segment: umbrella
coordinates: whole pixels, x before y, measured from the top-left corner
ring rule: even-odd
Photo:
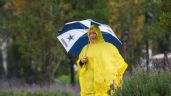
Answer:
[[[89,40],[88,39],[87,32],[89,28],[91,25],[95,25],[99,27],[102,33],[103,37],[105,41],[110,43],[117,47],[118,48],[120,48],[122,44],[121,41],[120,41],[112,30],[111,27],[105,24],[99,23],[90,19],[85,19],[87,20],[77,21],[69,22],[65,24],[63,28],[59,31],[59,35],[57,37],[58,39],[61,43],[67,52],[70,56],[78,56],[82,49],[87,43],[88,45]]]

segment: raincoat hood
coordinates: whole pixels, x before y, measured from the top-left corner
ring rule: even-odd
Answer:
[[[97,38],[95,41],[95,43],[102,42],[104,42],[104,39],[100,30],[97,26],[93,25],[88,29],[88,38],[90,42],[91,43],[92,43],[90,39],[90,30],[94,30],[96,34]]]

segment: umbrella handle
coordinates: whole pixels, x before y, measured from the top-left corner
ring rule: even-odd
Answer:
[[[89,44],[90,44],[88,40],[88,44],[85,52],[85,57],[87,54],[87,52],[89,48]]]
[[[85,63],[86,71],[87,69],[87,63]]]
[[[89,47],[90,42],[88,40],[88,44],[86,49],[85,56],[87,56],[87,52]],[[87,71],[87,62],[85,63],[86,69]]]

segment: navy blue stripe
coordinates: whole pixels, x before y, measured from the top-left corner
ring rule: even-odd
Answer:
[[[58,34],[62,34],[70,30],[77,29],[87,29],[89,28],[81,23],[77,22],[74,23],[66,24],[65,24],[62,30],[58,32],[60,33]]]
[[[79,55],[83,47],[87,44],[88,44],[88,37],[86,35],[88,34],[83,35],[79,40],[76,41],[76,42],[69,51],[68,54],[75,57]]]
[[[80,53],[83,47],[87,44],[88,44],[88,39],[87,34],[84,34],[80,39],[76,41],[76,42],[69,51],[68,54],[72,56],[78,56]],[[102,32],[104,40],[107,42],[111,43],[118,48],[121,48],[122,45],[121,42],[119,42],[117,38],[116,38],[110,34],[105,32]]]
[[[107,42],[111,43],[117,47],[118,49],[121,48],[122,45],[121,42],[118,41],[118,39],[109,34],[104,34],[106,35],[103,35],[104,40]]]
[[[100,24],[95,22],[91,22],[91,25],[99,26]]]

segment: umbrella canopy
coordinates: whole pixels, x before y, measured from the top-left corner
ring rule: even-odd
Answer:
[[[87,32],[89,28],[91,25],[95,25],[99,27],[105,41],[110,43],[117,47],[118,48],[120,48],[122,44],[121,41],[120,41],[112,30],[111,27],[105,24],[102,24],[97,22],[90,19],[86,19],[86,20],[79,21],[75,21],[67,23],[66,23],[62,29],[62,30],[59,31],[59,35],[57,37],[58,39],[64,47],[68,54],[72,56],[78,56],[84,46],[89,43],[88,36],[87,37]]]

